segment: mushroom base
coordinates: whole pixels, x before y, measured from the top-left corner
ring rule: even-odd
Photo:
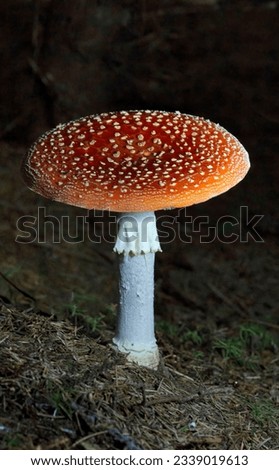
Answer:
[[[126,347],[126,345],[120,343],[117,337],[113,338],[113,342],[117,348],[118,351],[122,353],[127,354],[127,358],[128,362],[135,363],[141,366],[156,370],[158,367],[160,359],[159,350],[156,344],[154,345],[153,349],[148,349],[144,348],[141,350],[136,350],[132,349],[134,345],[130,347]]]

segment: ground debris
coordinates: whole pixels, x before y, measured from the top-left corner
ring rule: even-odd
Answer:
[[[187,369],[175,366],[169,356],[156,372],[126,363],[124,355],[119,355],[104,341],[95,339],[68,321],[60,321],[41,315],[30,309],[22,310],[10,305],[2,305],[0,313],[0,448],[5,449],[70,449],[200,449],[275,448],[278,444],[278,420],[272,416],[272,404],[276,399],[274,384],[267,378],[264,390],[259,385],[264,382],[262,372],[253,375],[253,381],[243,375],[237,387],[224,369],[208,377],[209,364],[201,366],[198,360],[189,361]],[[253,390],[257,390],[258,401],[253,399]],[[270,383],[270,396],[267,395],[268,379]]]

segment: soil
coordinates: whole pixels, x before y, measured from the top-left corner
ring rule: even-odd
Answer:
[[[1,8],[16,4],[6,17],[8,27],[1,30],[11,50],[14,46],[18,52],[17,74],[12,75],[13,64],[3,69],[6,88],[0,115],[2,126],[0,146],[1,208],[0,250],[0,449],[279,449],[278,259],[279,255],[278,184],[278,52],[277,28],[278,2],[245,1],[245,2],[194,1],[177,2],[139,2],[136,9],[128,2],[102,6],[97,2],[82,2],[80,9],[70,0],[67,16],[60,12],[63,3],[53,10],[51,2],[40,2],[34,14],[30,2],[5,2]],[[163,252],[156,255],[155,285],[155,309],[156,331],[161,357],[159,369],[154,371],[130,364],[110,346],[115,330],[117,307],[117,263],[112,251],[116,228],[108,213],[95,213],[45,200],[27,189],[20,176],[20,164],[33,138],[60,121],[94,112],[129,108],[178,110],[206,116],[221,123],[239,138],[250,154],[252,168],[242,183],[222,196],[186,210],[192,221],[185,226],[185,210],[162,211],[157,214]],[[85,75],[85,63],[91,72],[81,90],[79,79]],[[210,239],[201,217],[207,217],[211,228]],[[16,30],[16,15],[27,20]],[[109,30],[112,35],[107,43],[102,40]],[[92,240],[82,230],[85,226],[89,230]],[[72,98],[78,88],[81,99]],[[58,32],[57,16],[63,20]]]

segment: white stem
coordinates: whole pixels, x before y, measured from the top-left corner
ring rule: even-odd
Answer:
[[[160,250],[156,225],[155,213],[149,212],[147,213],[131,213],[121,215],[119,219],[119,230],[116,244],[114,249],[119,255],[119,307],[117,333],[113,341],[119,351],[127,353],[128,360],[150,368],[156,369],[159,362],[159,354],[154,332],[154,268],[155,252]]]

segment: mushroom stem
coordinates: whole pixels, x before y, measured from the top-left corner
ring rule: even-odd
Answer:
[[[119,351],[126,353],[128,361],[154,369],[159,365],[159,354],[154,332],[154,264],[156,251],[161,251],[156,226],[156,220],[154,212],[146,212],[144,213],[126,213],[121,215],[118,220],[119,224],[119,229],[116,244],[114,250],[119,256],[119,304],[117,333],[113,340]]]

